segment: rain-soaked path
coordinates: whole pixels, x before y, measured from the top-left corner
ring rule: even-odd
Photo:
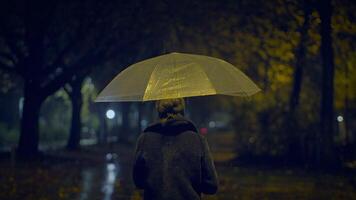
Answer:
[[[58,199],[83,200],[123,200],[141,199],[141,192],[134,188],[131,177],[131,162],[133,151],[133,146],[117,145],[109,148],[97,147],[91,147],[78,152],[53,152],[53,156],[38,162],[13,164],[5,160],[0,161],[0,200],[54,200]],[[295,169],[264,169],[260,167],[238,167],[219,163],[217,167],[220,183],[218,195],[203,197],[209,200],[217,199],[221,200],[240,199],[329,199],[356,199],[355,176],[336,175],[311,172]],[[231,156],[227,151],[218,151],[211,145],[217,162]]]
[[[90,147],[79,152],[54,152],[49,154],[44,160],[27,163],[12,163],[7,160],[0,160],[0,200],[7,199],[35,200],[46,199],[67,199],[90,200],[133,199],[139,199],[139,191],[134,189],[131,179],[131,162],[133,147],[125,145],[114,145],[109,148],[97,147]]]
[[[81,190],[79,198],[80,200],[95,199],[109,200],[114,199],[131,199],[136,196],[139,197],[139,192],[134,190],[133,184],[131,180],[131,165],[127,160],[119,159],[121,158],[118,154],[114,153],[107,153],[105,156],[106,163],[93,167],[88,167],[83,169],[81,173]]]
[[[81,173],[82,177],[81,184],[82,182],[81,189],[79,199],[82,200],[90,199],[94,196],[98,195],[103,197],[100,199],[107,200],[111,200],[115,189],[115,185],[116,181],[120,181],[122,174],[120,165],[118,159],[113,159],[112,161],[108,161],[104,166],[90,167],[83,169]],[[112,157],[117,155],[115,154],[108,153],[106,157]]]

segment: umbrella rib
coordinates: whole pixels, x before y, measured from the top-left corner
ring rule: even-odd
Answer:
[[[157,63],[153,64],[155,65],[154,70],[153,69],[148,79],[148,83],[145,89],[144,96],[143,94],[143,99],[142,99],[143,101],[147,99],[148,93],[153,84],[151,80],[152,79],[152,75],[156,72],[159,65]]]
[[[210,84],[212,89],[213,89],[214,93],[212,94],[217,94],[217,92],[214,85],[210,80],[209,77],[202,66],[198,63],[200,62],[197,62],[198,59],[193,56],[190,56],[190,57],[197,65],[203,73],[205,76],[207,80]]]
[[[178,80],[178,76],[176,71],[175,73],[173,69],[176,67],[176,58],[175,60],[176,55],[174,53],[172,54],[171,54],[173,59],[173,63],[174,63],[172,68],[171,69],[171,73],[174,73],[175,75],[175,80],[179,81]],[[176,90],[176,96],[179,97],[179,90]],[[180,83],[177,84],[182,85]]]
[[[250,81],[249,78],[236,67],[233,64],[231,68],[231,69],[233,72],[234,73],[238,73],[241,77],[247,81]],[[244,96],[248,96],[249,93],[250,93],[252,92],[247,92],[243,87],[240,87],[241,92],[238,93],[240,93]],[[227,70],[229,70],[229,69],[226,65],[222,65],[219,61],[218,65],[223,68]],[[255,92],[256,94],[259,90],[259,89],[257,86],[257,92]],[[256,87],[254,83],[252,81],[252,84]],[[221,60],[222,62],[226,62],[227,61]],[[238,80],[237,78],[236,80]]]

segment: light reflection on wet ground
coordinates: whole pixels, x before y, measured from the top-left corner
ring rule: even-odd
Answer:
[[[107,171],[105,180],[103,184],[102,191],[104,194],[104,200],[110,200],[112,195],[114,191],[114,186],[117,174],[117,170],[118,170],[115,164],[113,163],[108,163],[106,169],[107,167]]]
[[[98,196],[102,196],[99,198],[105,200],[109,200],[113,199],[113,195],[115,191],[115,184],[119,182],[121,177],[120,164],[117,154],[113,153],[109,153],[105,155],[106,159],[106,164],[98,166],[94,168],[90,167],[83,169],[82,174],[82,186],[80,195],[79,200],[85,200],[94,199],[94,197],[98,198]],[[99,195],[95,194],[100,187]]]
[[[104,200],[111,200],[112,195],[114,191],[114,189],[116,178],[119,175],[120,171],[120,167],[116,154],[112,154],[110,153],[106,155],[107,161],[106,166],[105,179],[102,185],[102,191],[104,194]]]

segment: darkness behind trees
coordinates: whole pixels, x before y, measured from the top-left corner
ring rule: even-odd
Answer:
[[[283,0],[271,1],[228,1],[224,2],[186,1],[119,1],[99,2],[90,0],[85,2],[77,1],[60,1],[56,2],[40,1],[2,1],[0,23],[0,70],[1,84],[0,145],[5,146],[17,141],[18,156],[26,157],[38,155],[40,141],[47,142],[41,132],[46,132],[57,140],[67,139],[67,149],[79,149],[81,139],[95,138],[102,143],[113,140],[130,143],[135,139],[139,130],[154,119],[153,103],[96,104],[92,102],[96,95],[115,75],[134,62],[167,52],[175,51],[209,55],[225,59],[244,71],[262,88],[263,92],[249,99],[222,97],[188,98],[188,115],[202,128],[217,124],[222,124],[220,128],[210,127],[211,132],[233,131],[238,159],[252,160],[263,157],[274,158],[297,164],[332,166],[355,159],[354,154],[356,148],[355,133],[356,98],[355,41],[355,4],[351,1],[314,1],[310,0],[292,1]],[[49,128],[50,119],[64,119],[61,128],[63,135]],[[112,120],[105,119],[105,112],[109,109],[117,110],[117,116]],[[63,106],[63,111],[54,111],[56,106]]]

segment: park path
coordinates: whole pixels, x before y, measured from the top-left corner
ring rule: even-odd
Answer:
[[[47,152],[46,157],[42,160],[25,163],[18,163],[14,164],[5,159],[0,160],[0,199],[13,200],[50,200],[54,199],[69,200],[132,200],[141,199],[142,192],[134,188],[131,177],[131,170],[134,145],[114,144],[110,145],[99,145],[84,147],[81,151],[73,152],[58,150]],[[340,174],[330,174],[306,171],[302,169],[290,169],[283,167],[276,169],[268,169],[257,166],[236,166],[225,163],[234,155],[233,148],[233,137],[230,133],[210,134],[208,138],[214,157],[217,162],[217,169],[219,177],[219,191],[217,195],[211,196],[204,196],[204,200],[224,200],[245,199],[249,200],[262,199],[356,199],[356,176],[347,176]]]

